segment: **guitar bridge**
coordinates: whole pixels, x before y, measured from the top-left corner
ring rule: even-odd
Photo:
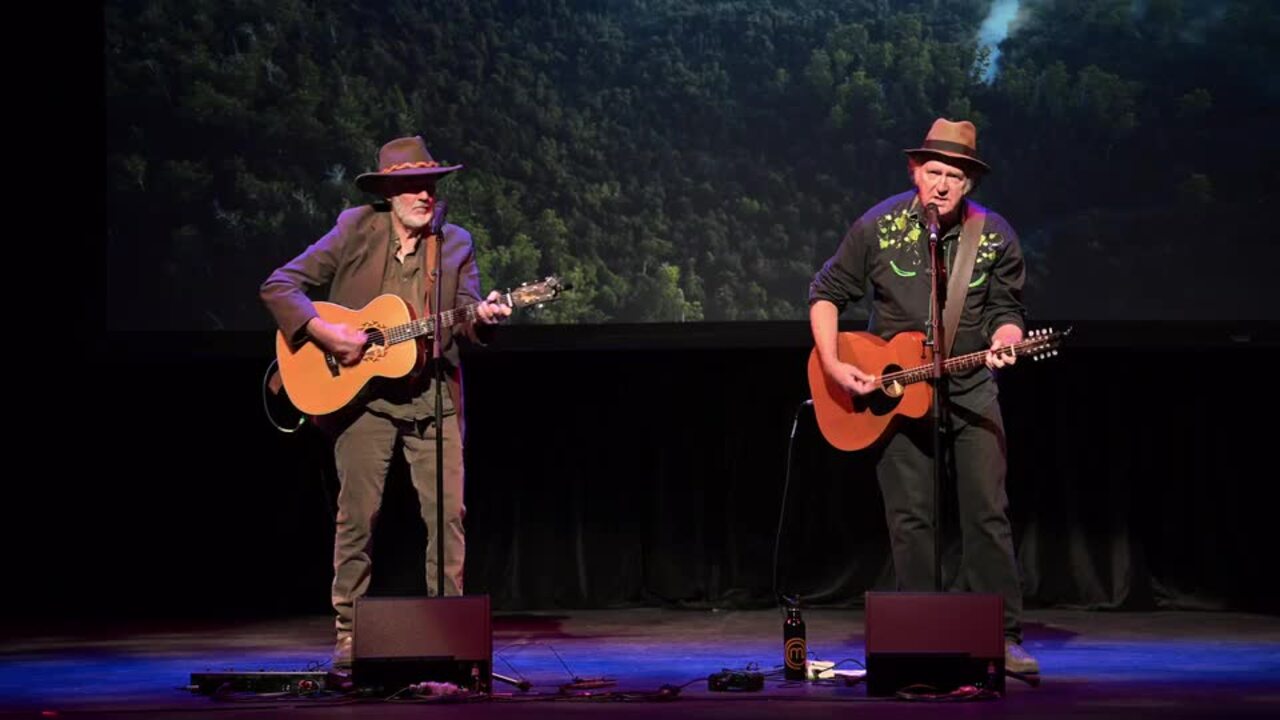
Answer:
[[[325,363],[331,374],[331,376],[336,378],[339,374],[340,369],[339,364],[333,354],[329,353],[324,354]]]

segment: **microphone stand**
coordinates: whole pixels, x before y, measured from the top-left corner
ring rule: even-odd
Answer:
[[[946,400],[945,379],[943,372],[946,345],[942,320],[946,283],[944,279],[947,272],[946,264],[940,256],[939,231],[936,208],[932,203],[926,211],[929,238],[929,251],[931,267],[931,312],[932,362],[930,372],[930,382],[935,390],[932,407],[933,431],[933,501],[934,569],[935,591],[942,592],[941,491],[944,471],[942,434]]]
[[[442,199],[434,204],[432,221],[433,229],[436,239],[436,258],[434,274],[434,291],[432,361],[434,371],[435,399],[436,508],[437,597],[445,597],[445,576],[444,571],[445,557],[444,546],[446,535],[444,528],[444,509],[443,412],[442,396],[444,379],[443,373],[442,332],[442,270],[445,218],[447,203]]]

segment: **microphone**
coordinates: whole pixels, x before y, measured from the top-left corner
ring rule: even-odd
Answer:
[[[435,235],[439,236],[444,226],[447,212],[447,202],[443,199],[437,199],[433,206],[433,213],[429,227],[429,234]]]
[[[926,207],[925,220],[926,218],[926,226],[931,236],[936,237],[939,231],[938,209],[936,203],[929,203]]]

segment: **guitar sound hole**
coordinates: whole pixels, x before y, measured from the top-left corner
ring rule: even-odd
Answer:
[[[887,394],[880,388],[866,395],[854,396],[853,401],[853,407],[856,412],[868,412],[873,415],[882,416],[892,413],[897,407],[901,401],[901,396],[893,397]],[[884,368],[881,372],[881,376],[901,371],[901,366],[892,365]]]
[[[370,328],[365,330],[367,337],[366,348],[376,345],[386,346],[385,338],[381,330],[376,328]]]

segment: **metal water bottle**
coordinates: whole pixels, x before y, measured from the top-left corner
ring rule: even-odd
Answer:
[[[784,644],[784,678],[789,681],[802,681],[806,680],[807,658],[806,629],[804,621],[797,603],[788,604],[783,630]]]

